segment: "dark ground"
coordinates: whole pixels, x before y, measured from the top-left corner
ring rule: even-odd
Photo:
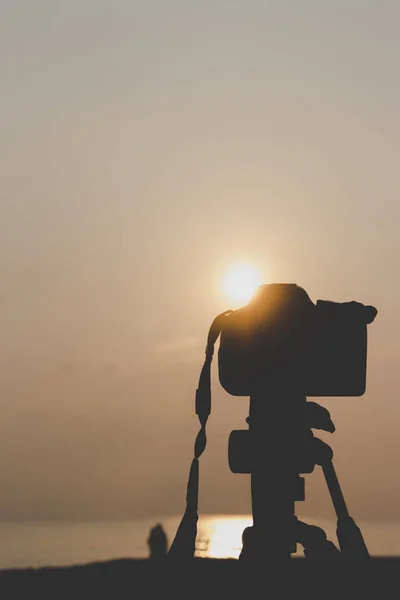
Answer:
[[[400,571],[400,558],[374,558],[367,562],[310,561],[302,559],[293,560],[286,566],[263,565],[259,568],[245,566],[242,562],[231,560],[196,559],[187,563],[155,563],[145,560],[124,559],[108,562],[61,568],[21,569],[0,571],[0,598],[41,598],[45,597],[57,598],[96,598],[100,596],[111,598],[175,598],[178,594],[188,600],[193,597],[229,599],[233,596],[245,599],[254,597],[289,598],[288,594],[294,594],[292,598],[320,597],[352,598],[352,599],[397,597]]]

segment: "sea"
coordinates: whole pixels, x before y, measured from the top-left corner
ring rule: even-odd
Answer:
[[[157,516],[147,519],[123,521],[79,522],[0,522],[0,569],[78,565],[87,563],[125,558],[144,558],[148,556],[147,540],[151,527],[158,523],[162,525],[171,544],[181,517]],[[196,555],[200,557],[231,558],[238,558],[241,547],[241,537],[244,528],[252,524],[251,516],[243,515],[207,515],[201,517],[198,524],[198,536],[196,544]],[[380,556],[400,556],[400,523],[388,523],[366,522],[358,524],[362,531],[371,555]],[[335,523],[316,519],[301,519],[307,522],[324,528],[330,540],[336,542]]]

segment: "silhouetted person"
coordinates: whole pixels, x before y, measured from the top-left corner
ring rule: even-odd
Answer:
[[[150,554],[149,558],[152,560],[161,560],[167,557],[168,547],[168,542],[167,537],[161,524],[158,524],[151,529],[147,542],[149,546]]]

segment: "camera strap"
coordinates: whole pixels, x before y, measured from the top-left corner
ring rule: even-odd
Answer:
[[[168,554],[169,558],[193,558],[195,553],[195,545],[197,534],[198,508],[199,474],[199,459],[206,447],[207,442],[206,431],[206,424],[211,411],[211,367],[215,344],[222,330],[225,318],[235,311],[229,310],[222,313],[215,318],[209,330],[205,353],[206,357],[201,372],[195,399],[195,410],[200,423],[200,429],[197,435],[194,446],[194,457],[191,464],[187,488],[186,501],[186,509]]]

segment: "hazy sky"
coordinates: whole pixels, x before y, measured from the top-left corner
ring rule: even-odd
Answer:
[[[0,394],[0,518],[112,518],[182,512],[187,474],[197,424],[192,405],[208,327],[214,315],[230,306],[219,290],[224,269],[243,257],[263,270],[264,281],[298,282],[314,299],[355,300],[378,306],[380,316],[370,330],[368,394],[363,398],[325,400],[338,427],[332,442],[345,493],[354,516],[374,519],[400,517],[399,426],[400,285],[399,281],[400,145],[399,3],[394,0],[289,0],[2,0],[0,7]],[[203,460],[200,512],[245,512],[249,511],[249,477],[230,474],[227,463],[227,441],[230,429],[243,427],[249,402],[224,394],[216,380],[208,448]],[[332,515],[320,472],[310,477],[304,514]]]

